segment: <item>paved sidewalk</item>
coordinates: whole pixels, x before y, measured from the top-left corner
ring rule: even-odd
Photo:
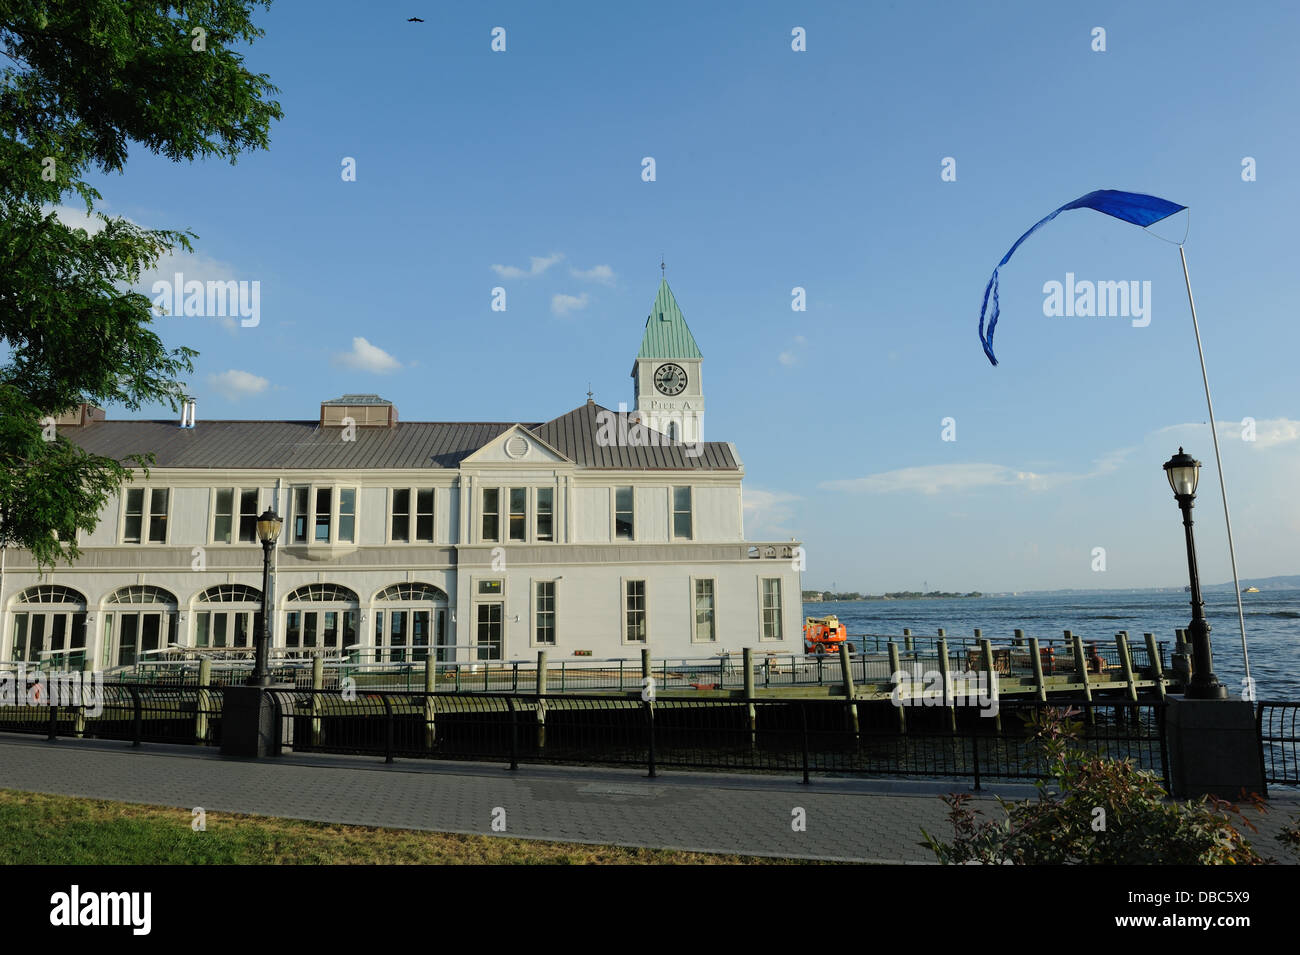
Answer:
[[[120,742],[37,738],[0,734],[0,788],[90,797],[182,808],[246,813],[360,825],[493,835],[494,810],[505,809],[506,836],[545,840],[861,862],[933,863],[933,854],[919,845],[921,826],[943,839],[952,835],[940,794],[969,789],[964,782],[817,779],[805,787],[796,778],[667,772],[652,780],[637,770],[526,766],[513,773],[499,765],[400,760],[391,765],[366,757],[295,755],[260,761],[228,760],[212,749],[148,744],[136,750]],[[1253,840],[1260,851],[1281,861],[1295,861],[1273,838],[1282,825],[1300,811],[1300,798],[1274,798],[1273,811],[1258,821],[1263,837]],[[1002,796],[1017,799],[1032,792],[1032,786],[996,786]],[[797,807],[806,812],[806,831],[793,831],[792,822]],[[987,794],[976,801],[991,814],[1000,812]]]

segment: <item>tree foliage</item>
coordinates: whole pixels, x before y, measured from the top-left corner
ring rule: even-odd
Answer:
[[[954,831],[954,841],[945,844],[922,829],[924,843],[943,864],[1257,864],[1264,862],[1242,831],[1256,828],[1237,805],[1210,796],[1196,801],[1171,801],[1156,775],[1136,767],[1130,760],[1113,760],[1084,751],[1076,743],[1083,725],[1049,709],[1034,729],[1048,756],[1049,779],[1037,781],[1038,798],[1016,802],[998,799],[1004,819],[980,819],[980,813],[969,806],[970,794],[955,794],[944,797]],[[1260,811],[1266,811],[1258,795],[1249,798]]]
[[[122,171],[133,143],[176,162],[201,158],[235,159],[244,151],[268,147],[270,122],[282,115],[267,76],[246,70],[240,49],[263,34],[251,24],[252,10],[270,0],[74,0],[0,0],[0,341],[0,543],[27,548],[42,566],[77,557],[76,530],[93,530],[100,510],[131,472],[122,464],[148,465],[148,456],[123,462],[86,453],[42,426],[40,421],[86,402],[137,408],[160,401],[177,409],[196,353],[188,348],[167,349],[155,332],[149,298],[131,289],[167,250],[191,247],[192,233],[151,229],[94,211],[102,195],[87,182],[88,174]],[[93,221],[90,230],[62,222],[56,208],[75,193]]]

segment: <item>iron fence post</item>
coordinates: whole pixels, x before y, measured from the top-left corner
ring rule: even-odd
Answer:
[[[654,711],[653,703],[647,700],[643,702],[647,720],[648,766],[648,775],[651,779],[657,776],[656,759],[656,745]]]
[[[1156,704],[1158,734],[1160,743],[1160,752],[1162,776],[1162,782],[1167,793],[1171,791],[1171,782],[1168,763],[1165,726],[1167,703],[1161,701]]]
[[[127,688],[132,697],[133,705],[133,741],[132,745],[137,748],[141,746],[142,734],[142,706],[139,694],[138,687],[129,684]]]
[[[803,783],[808,785],[810,781],[809,772],[809,746],[806,703],[800,702],[799,707],[801,722]]]
[[[518,770],[518,711],[516,707],[514,696],[509,696],[507,700],[510,717],[510,771]],[[538,694],[539,706],[541,698]]]
[[[385,763],[393,763],[393,716],[391,702],[387,694],[384,694],[381,698],[384,704],[386,713],[385,724]]]
[[[979,751],[979,739],[977,730],[973,728],[971,737],[972,743],[974,783],[974,791],[981,791],[980,776]]]

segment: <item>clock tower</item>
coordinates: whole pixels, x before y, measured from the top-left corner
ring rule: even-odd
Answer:
[[[635,382],[635,410],[645,425],[677,441],[692,444],[703,440],[702,423],[704,408],[701,374],[702,355],[665,278],[660,284],[651,312],[646,321],[644,335],[631,375]]]

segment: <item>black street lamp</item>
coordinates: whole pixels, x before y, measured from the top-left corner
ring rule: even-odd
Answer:
[[[264,559],[262,594],[262,623],[261,632],[256,635],[255,664],[254,670],[248,681],[248,685],[265,687],[270,685],[271,679],[268,667],[268,661],[270,641],[270,608],[268,603],[269,581],[271,556],[282,527],[282,519],[268,507],[257,519],[257,533],[263,547]]]
[[[1185,695],[1190,699],[1227,699],[1227,689],[1217,679],[1213,671],[1210,637],[1210,626],[1204,615],[1193,533],[1193,523],[1191,515],[1201,464],[1180,448],[1163,466],[1183,516],[1191,591],[1192,618],[1188,629],[1193,655],[1192,679]]]

